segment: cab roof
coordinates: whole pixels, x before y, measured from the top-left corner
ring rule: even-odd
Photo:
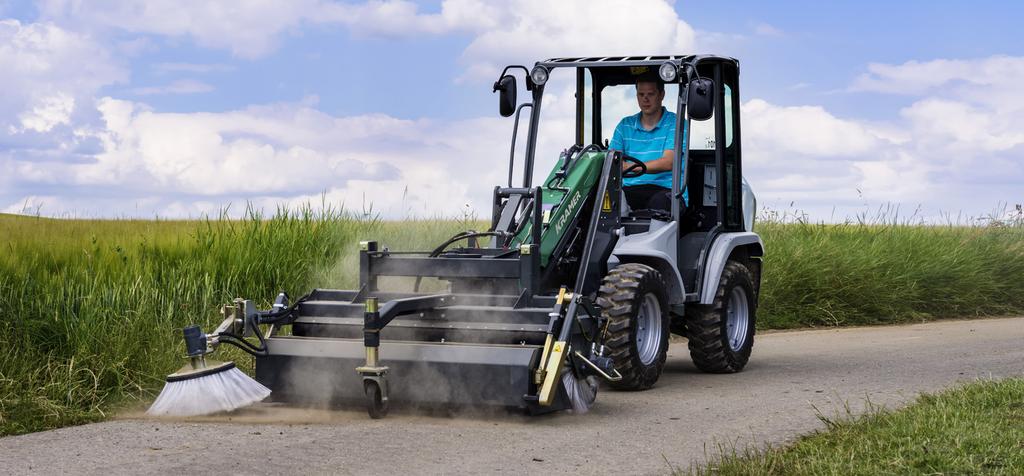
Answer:
[[[713,55],[662,55],[658,56],[624,56],[552,58],[536,63],[548,68],[569,67],[584,68],[605,67],[657,66],[669,61],[680,65],[684,63],[715,62],[731,63],[738,68],[738,62],[735,58]]]

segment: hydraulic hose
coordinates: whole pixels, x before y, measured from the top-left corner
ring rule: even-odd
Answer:
[[[471,230],[457,233],[437,247],[427,256],[434,257],[440,256],[448,246],[458,241],[474,237],[487,236],[494,236],[501,237],[506,235],[508,233],[502,232],[489,231],[485,232],[478,232]],[[422,276],[417,276],[414,285],[414,292],[419,292],[419,288],[422,280]]]
[[[246,324],[253,332],[261,344],[258,346],[250,342],[242,336],[228,332],[222,332],[218,334],[222,343],[230,344],[254,356],[263,356],[268,355],[267,347],[265,338],[260,329],[258,324],[275,324],[292,316],[296,308],[302,303],[310,299],[312,292],[300,298],[286,308],[274,311],[262,311],[257,314],[256,319],[246,319]]]

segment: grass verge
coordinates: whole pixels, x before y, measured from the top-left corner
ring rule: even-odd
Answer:
[[[692,469],[688,474],[699,475],[860,475],[916,474],[927,475],[952,474],[1024,474],[1024,379],[1013,378],[1000,381],[983,381],[967,384],[935,394],[924,394],[909,406],[896,410],[874,408],[861,417],[830,418],[819,415],[827,429],[801,438],[790,446],[768,447],[763,450],[719,447],[721,454],[708,465]]]

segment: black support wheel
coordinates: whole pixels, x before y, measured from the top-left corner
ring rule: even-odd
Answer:
[[[692,305],[687,308],[686,328],[691,359],[700,370],[710,373],[733,373],[741,371],[749,360],[754,341],[757,301],[753,274],[743,263],[729,260],[724,269],[713,302],[709,305]]]
[[[615,368],[622,376],[621,380],[609,383],[613,388],[625,390],[642,390],[650,388],[658,381],[665,363],[669,336],[669,318],[666,289],[659,272],[644,264],[629,263],[616,266],[603,280],[598,297],[598,302],[607,321],[607,329],[604,341],[607,354],[612,360]]]
[[[368,415],[373,419],[380,419],[386,416],[388,412],[388,402],[384,397],[382,389],[379,382],[367,379],[363,381],[364,391],[366,399]]]

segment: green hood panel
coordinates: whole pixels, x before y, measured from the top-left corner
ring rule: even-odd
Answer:
[[[561,167],[561,163],[557,163],[544,182],[542,189],[542,199],[543,225],[540,244],[541,266],[547,266],[553,252],[565,235],[570,231],[569,227],[575,222],[575,218],[594,193],[594,188],[598,181],[605,156],[605,152],[589,152],[580,155],[570,165],[568,172],[564,178],[556,179],[555,175]],[[529,241],[532,230],[532,219],[511,242],[516,247]]]

